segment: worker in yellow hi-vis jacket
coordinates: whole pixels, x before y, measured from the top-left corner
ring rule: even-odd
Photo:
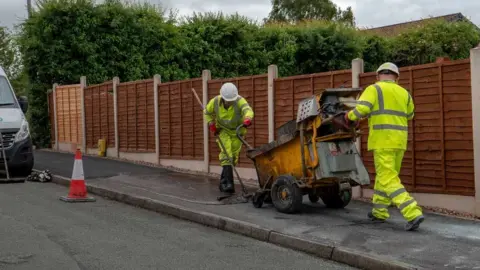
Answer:
[[[400,211],[407,221],[405,229],[409,231],[417,229],[424,219],[421,209],[405,189],[399,177],[403,156],[407,148],[408,132],[408,121],[414,118],[414,103],[411,96],[407,90],[397,84],[399,76],[399,68],[392,63],[384,63],[377,69],[377,82],[366,88],[360,97],[356,108],[345,115],[347,121],[357,121],[361,118],[369,117],[368,151],[373,151],[376,175],[373,199],[373,210],[367,214],[372,221],[383,221],[389,218],[388,208],[392,202]]]
[[[233,167],[238,163],[240,150],[241,152],[242,143],[236,135],[236,127],[243,125],[240,131],[243,137],[246,133],[246,128],[252,124],[254,113],[245,98],[241,97],[238,93],[237,87],[232,83],[224,83],[220,90],[220,95],[210,100],[207,105],[204,112],[204,116],[211,132],[219,136],[226,149],[227,153],[224,153],[220,145],[220,153],[219,157],[222,168],[222,171],[219,188],[223,192],[235,193],[234,184]],[[234,164],[231,163],[227,156],[233,158]]]

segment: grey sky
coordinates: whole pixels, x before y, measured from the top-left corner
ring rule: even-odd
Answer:
[[[448,0],[383,0],[383,5],[377,0],[332,0],[341,7],[352,6],[359,26],[364,27],[374,27],[392,24],[429,17],[461,12],[476,24],[480,26],[480,1],[476,0],[462,0],[458,1]],[[159,0],[145,0],[157,4],[163,3],[163,6],[178,9],[180,15],[187,15],[195,11],[199,12],[212,11],[223,11],[226,13],[232,13],[237,11],[241,14],[255,19],[260,20],[267,16],[270,10],[270,0]],[[5,25],[10,27],[26,16],[26,0],[0,0],[0,25]]]

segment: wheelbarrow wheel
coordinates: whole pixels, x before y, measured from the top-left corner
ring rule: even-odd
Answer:
[[[267,192],[264,197],[264,203],[268,204],[272,204],[272,200],[270,192]]]
[[[320,198],[317,194],[311,193],[310,194],[309,192],[308,197],[311,203],[316,203],[318,202]]]
[[[288,175],[284,175],[277,178],[273,185],[271,190],[271,194],[272,202],[277,211],[284,213],[291,214],[300,211],[302,206],[303,194],[300,188],[296,184],[296,179],[292,176]]]
[[[335,193],[323,195],[321,198],[325,205],[329,208],[339,209],[347,206],[351,200],[352,196],[352,191],[353,190],[349,189],[348,190],[344,190],[339,193]]]
[[[265,196],[266,196],[266,192],[262,191],[256,191],[252,199],[252,203],[255,208],[261,208],[264,202]]]

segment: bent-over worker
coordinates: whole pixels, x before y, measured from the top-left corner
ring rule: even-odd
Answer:
[[[219,158],[222,169],[219,188],[221,192],[235,193],[234,182],[233,167],[238,163],[240,150],[241,152],[242,143],[236,134],[236,128],[241,125],[244,125],[240,130],[240,135],[245,136],[246,132],[246,128],[252,124],[254,113],[245,98],[241,97],[238,93],[237,87],[232,83],[224,83],[220,90],[220,95],[210,100],[205,108],[204,115],[210,131],[219,137],[225,147],[227,153],[225,153],[219,143],[220,153]],[[228,157],[228,155],[235,162],[232,165]]]
[[[400,75],[398,67],[392,63],[384,63],[377,69],[377,82],[367,87],[359,98],[357,106],[345,115],[347,121],[357,121],[361,118],[369,117],[368,151],[373,151],[374,161],[376,174],[373,199],[373,210],[367,214],[371,221],[385,221],[389,216],[388,208],[392,203],[396,206],[407,221],[405,229],[409,231],[416,230],[424,220],[422,212],[415,199],[411,197],[402,184],[399,175],[404,154],[407,148],[408,132],[408,121],[414,118],[414,103],[411,96],[407,90],[397,84]]]

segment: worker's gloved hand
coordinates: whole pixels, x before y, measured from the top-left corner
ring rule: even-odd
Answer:
[[[246,127],[247,127],[251,126],[252,122],[252,120],[248,118],[247,118],[243,121],[243,125]]]
[[[350,112],[348,112],[344,114],[345,122],[346,123],[348,128],[349,128],[353,127],[358,128],[360,123],[359,121],[353,121],[348,118],[348,113]]]
[[[346,112],[345,114],[344,112],[344,119],[347,124],[351,122],[351,121],[348,117],[348,113],[350,112]]]
[[[212,133],[216,134],[217,132],[216,126],[215,122],[210,122],[209,125],[209,129]]]

